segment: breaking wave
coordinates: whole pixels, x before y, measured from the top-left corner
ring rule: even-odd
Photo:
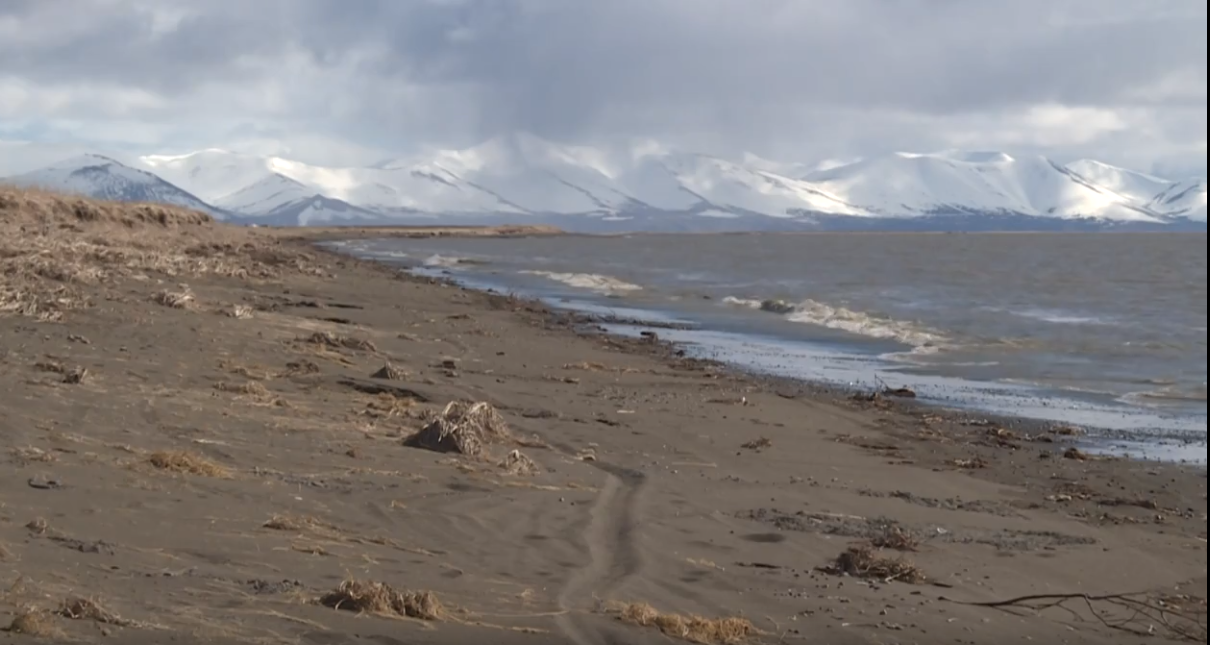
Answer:
[[[609,276],[594,274],[565,273],[542,271],[521,271],[522,274],[539,276],[577,288],[607,294],[612,294],[638,291],[643,290],[641,286],[625,282]]]
[[[447,268],[452,268],[460,266],[480,263],[469,259],[465,258],[435,254],[425,259],[423,263],[426,267]]]
[[[835,307],[809,299],[795,304],[780,300],[759,300],[729,297],[722,299],[725,304],[759,310],[781,315],[792,322],[814,325],[875,339],[895,341],[913,347],[918,351],[936,351],[941,349],[949,342],[945,335],[915,323],[876,316],[842,307]]]

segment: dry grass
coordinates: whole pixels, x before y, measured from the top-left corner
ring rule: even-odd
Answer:
[[[888,522],[881,527],[881,532],[870,540],[871,546],[880,549],[887,549],[905,552],[912,552],[917,551],[920,545],[919,537],[895,523]]]
[[[258,398],[268,398],[272,396],[271,392],[262,384],[256,381],[250,381],[240,384],[232,384],[224,382],[215,383],[214,389],[222,392]]]
[[[239,320],[249,319],[253,317],[253,308],[246,305],[233,305],[231,308],[221,310],[223,315]]]
[[[761,437],[758,439],[744,443],[741,447],[748,450],[758,451],[772,447],[772,441],[766,437]]]
[[[388,361],[382,368],[372,374],[371,378],[395,381],[406,379],[408,375],[406,371],[395,367]]]
[[[529,457],[517,450],[512,450],[498,465],[506,474],[516,476],[534,476],[541,472],[540,467]]]
[[[316,332],[311,335],[297,339],[301,343],[333,349],[347,349],[375,353],[379,352],[377,348],[370,340],[353,338],[329,332]]]
[[[174,473],[226,479],[232,476],[231,470],[204,457],[187,451],[157,451],[148,456],[147,461],[153,467],[160,470]]]
[[[627,603],[614,608],[612,612],[622,621],[634,625],[647,628],[657,628],[666,636],[697,644],[708,645],[740,645],[761,632],[746,618],[730,617],[717,619],[661,613],[650,605],[645,603]]]
[[[55,613],[61,617],[73,620],[90,620],[98,623],[122,627],[134,627],[140,625],[135,621],[125,619],[110,611],[94,600],[85,598],[75,598],[65,601]]]
[[[436,595],[431,592],[398,591],[386,583],[349,579],[344,581],[334,590],[320,597],[317,602],[324,606],[339,610],[387,616],[405,617],[431,621],[445,620],[448,616],[446,610]]]
[[[314,256],[300,251],[284,250],[279,242],[247,230],[215,226],[208,215],[167,205],[108,202],[42,191],[0,186],[0,314],[24,316],[44,322],[59,322],[69,313],[92,305],[80,287],[114,282],[120,279],[146,279],[150,273],[169,277],[216,275],[248,280],[277,278],[289,270],[307,275],[326,275],[316,265]],[[166,306],[188,305],[188,298],[166,291],[162,296]]]
[[[444,453],[455,453],[475,457],[484,456],[486,444],[512,441],[512,436],[507,424],[495,408],[488,403],[482,402],[472,404],[460,401],[452,401],[423,429],[404,440],[404,445]]]
[[[383,392],[366,401],[366,408],[359,413],[365,416],[377,419],[387,419],[404,416],[416,406],[416,401],[411,398],[398,397],[388,392]]]
[[[887,582],[897,581],[912,584],[919,584],[927,581],[927,576],[915,565],[903,557],[888,558],[881,556],[877,548],[869,544],[851,546],[832,563],[820,570],[833,575],[841,575],[867,579],[875,579]]]
[[[58,453],[49,452],[39,448],[31,446],[19,447],[11,449],[10,453],[19,464],[23,465],[27,465],[31,463],[52,463],[58,460]]]
[[[55,623],[55,616],[50,612],[36,608],[24,608],[15,616],[8,627],[3,630],[9,633],[28,636],[36,638],[61,638],[65,635]]]
[[[151,296],[151,300],[156,303],[166,307],[178,309],[190,309],[194,306],[196,299],[193,293],[187,289],[177,292],[165,290],[157,292]]]

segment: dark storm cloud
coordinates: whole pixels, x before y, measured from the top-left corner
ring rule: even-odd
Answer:
[[[259,84],[277,83],[295,117],[326,129],[399,138],[462,134],[476,137],[518,129],[561,138],[693,132],[740,140],[814,136],[862,126],[837,122],[865,113],[888,124],[1012,110],[1042,104],[1111,109],[1205,109],[1207,4],[1188,0],[641,0],[206,0],[0,0],[0,73],[35,83],[105,83],[183,99],[209,83],[251,93]],[[273,62],[291,55],[328,74],[322,87],[310,87]]]

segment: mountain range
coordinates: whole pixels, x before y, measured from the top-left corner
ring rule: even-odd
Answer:
[[[499,137],[465,150],[441,150],[411,158],[386,160],[367,167],[324,167],[272,156],[256,156],[212,149],[181,155],[148,155],[124,160],[90,153],[0,180],[110,199],[162,202],[191,207],[232,222],[280,225],[370,225],[428,223],[552,223],[570,230],[799,230],[803,229],[1032,230],[1101,228],[1206,230],[1207,188],[1205,177],[1172,181],[1090,160],[1061,164],[1040,156],[1015,157],[1001,152],[948,151],[930,154],[894,153],[821,169],[746,155],[735,160],[650,146],[619,157],[591,147],[562,145],[522,134]]]

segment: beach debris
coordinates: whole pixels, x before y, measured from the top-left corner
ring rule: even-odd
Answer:
[[[870,544],[861,544],[851,546],[838,556],[834,562],[818,570],[831,575],[849,576],[866,579],[875,579],[887,582],[904,582],[910,584],[920,584],[928,579],[918,567],[902,556],[889,558],[880,555],[876,547]]]
[[[15,616],[8,627],[3,630],[9,633],[39,638],[57,638],[63,636],[63,632],[54,624],[54,614],[44,610],[28,606]]]
[[[696,616],[686,616],[662,613],[647,603],[615,603],[606,611],[625,623],[644,628],[655,628],[668,637],[703,645],[738,645],[761,633],[748,619],[740,617],[732,617],[713,619]]]
[[[85,598],[73,598],[63,602],[61,607],[54,613],[58,616],[72,620],[90,620],[98,623],[122,627],[134,627],[140,625],[136,621],[125,619],[107,609],[94,600]]]
[[[741,447],[745,449],[759,452],[764,449],[770,448],[773,444],[771,439],[762,436],[760,438],[743,443]]]
[[[186,451],[157,451],[148,456],[147,462],[157,469],[169,472],[216,478],[227,478],[231,477],[231,471],[225,467],[197,454]]]
[[[253,317],[253,308],[249,306],[237,304],[227,309],[222,310],[222,312],[225,316],[239,320],[248,319]]]
[[[1066,450],[1063,454],[1064,459],[1082,462],[1092,460],[1091,456],[1075,447],[1073,447]]]
[[[191,290],[187,287],[183,286],[183,290],[178,292],[163,290],[158,292],[151,297],[152,301],[163,306],[178,309],[187,309],[193,306],[196,299]]]
[[[1083,436],[1088,433],[1081,428],[1073,426],[1058,426],[1050,429],[1049,433],[1056,436],[1069,437],[1074,437]]]
[[[372,374],[371,378],[387,380],[403,380],[407,375],[405,371],[395,367],[387,360],[382,368]]]
[[[882,391],[882,395],[895,398],[909,398],[913,399],[918,397],[915,391],[907,387],[891,388],[888,387]]]
[[[442,453],[455,453],[477,458],[485,453],[485,444],[498,443],[511,440],[511,432],[503,418],[491,404],[485,402],[471,403],[463,401],[452,401],[422,429],[404,440],[405,446],[425,449]]]
[[[87,368],[82,367],[77,367],[64,372],[62,382],[65,384],[82,384],[89,374]]]
[[[369,614],[404,617],[430,621],[440,621],[447,617],[446,609],[434,593],[427,591],[418,592],[398,590],[383,582],[349,579],[344,581],[334,590],[325,594],[317,600],[319,604],[337,610]]]
[[[63,486],[62,482],[57,478],[46,475],[38,475],[29,479],[27,483],[29,487],[41,490],[52,490],[62,488]]]
[[[330,332],[324,331],[314,333],[308,336],[297,339],[301,342],[334,349],[347,349],[375,353],[379,350],[370,340],[358,339],[337,334]]]
[[[965,470],[979,470],[988,468],[991,464],[981,457],[975,457],[968,459],[955,459],[949,462],[951,466]]]
[[[540,471],[539,466],[529,457],[518,450],[512,450],[498,465],[506,474],[516,476],[530,476],[537,475]]]

